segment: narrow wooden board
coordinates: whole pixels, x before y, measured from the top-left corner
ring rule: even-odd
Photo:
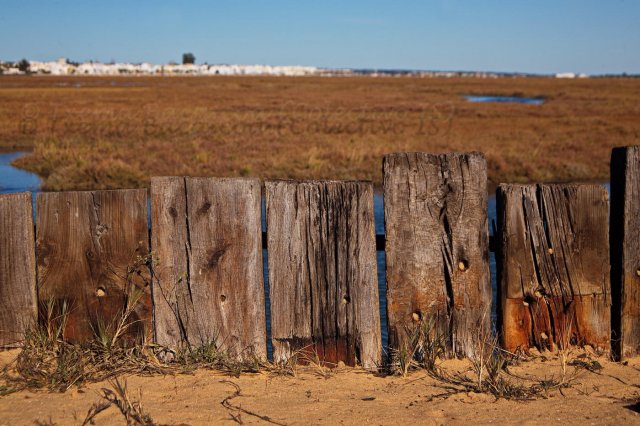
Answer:
[[[360,182],[316,181],[303,182],[282,181],[266,181],[266,203],[267,215],[272,339],[275,362],[286,361],[298,353],[298,361],[317,356],[318,361],[331,364],[341,361],[353,366],[357,360],[366,368],[373,368],[381,363],[381,337],[377,283],[373,199],[373,188],[370,183]]]
[[[608,232],[608,194],[602,186],[589,184],[533,185],[501,185],[497,192],[498,230],[499,250],[497,254],[498,282],[501,305],[499,323],[503,346],[512,352],[520,347],[525,350],[535,346],[540,349],[552,349],[563,344],[588,344],[602,350],[609,350],[610,314],[610,282]]]
[[[640,146],[613,148],[611,159],[611,218],[610,225],[611,259],[612,312],[612,352],[616,359],[640,355]]]
[[[147,218],[147,189],[82,192],[42,193],[37,194],[36,223],[36,255],[39,305],[43,309],[52,303],[58,314],[66,305],[67,321],[63,337],[72,342],[80,342],[92,339],[103,329],[108,329],[107,334],[113,335],[116,326],[128,304],[134,308],[127,321],[127,340],[133,342],[150,337],[152,316],[151,305],[149,259],[149,234]],[[41,310],[40,314],[44,319],[48,313]]]
[[[37,311],[35,255],[35,248],[31,193],[0,194],[0,347],[9,347],[18,346],[23,339],[25,331],[34,323]]]
[[[185,177],[152,177],[150,190],[151,208],[151,246],[155,261],[153,272],[152,289],[155,343],[172,348],[180,348],[183,343],[187,342],[187,327],[193,314],[193,309],[188,282],[189,274],[188,262],[190,249],[188,238]]]
[[[154,270],[154,302],[157,343],[175,348],[183,346],[196,347],[213,342],[221,350],[239,358],[257,357],[266,358],[266,328],[261,236],[261,185],[258,179],[233,179],[162,177],[152,179],[151,191],[152,209],[152,248],[159,261]]]
[[[488,257],[488,238],[486,172],[486,161],[481,153],[451,154],[398,153],[385,156],[383,165],[385,208],[387,295],[390,345],[392,349],[399,349],[406,339],[407,330],[425,321],[433,321],[447,339],[447,353],[451,356],[468,356],[473,354],[481,334],[490,335],[490,309],[492,297]]]

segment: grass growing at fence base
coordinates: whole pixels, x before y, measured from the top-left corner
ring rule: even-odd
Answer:
[[[592,371],[599,363],[579,362],[570,358],[572,347],[569,341],[564,342],[561,349],[556,354],[560,364],[558,374],[543,378],[528,378],[516,377],[509,372],[510,364],[521,361],[521,356],[504,351],[498,345],[498,338],[485,330],[480,329],[474,336],[474,353],[469,360],[471,365],[468,371],[448,371],[440,366],[445,353],[445,338],[431,318],[426,318],[411,327],[406,328],[407,337],[400,348],[392,352],[390,362],[386,369],[390,373],[406,377],[410,372],[423,371],[441,383],[445,391],[437,397],[446,397],[465,392],[486,393],[498,398],[517,400],[529,400],[545,396],[551,390],[567,388],[573,385],[582,370]],[[568,371],[568,365],[574,366],[573,372]]]
[[[296,376],[299,371],[307,371],[326,379],[333,377],[341,369],[333,369],[321,361],[317,355],[301,353],[292,358],[304,357],[302,366],[289,362],[276,365],[256,357],[244,356],[240,359],[222,351],[213,343],[178,351],[170,362],[163,362],[158,355],[168,349],[142,341],[132,347],[120,343],[123,333],[117,334],[118,338],[106,340],[97,335],[94,340],[81,344],[70,344],[62,339],[65,322],[65,307],[58,308],[50,303],[45,320],[28,330],[23,347],[14,364],[5,367],[1,377],[4,383],[0,387],[0,394],[7,394],[18,390],[43,388],[63,392],[72,387],[110,379],[115,390],[104,393],[104,399],[119,407],[125,417],[144,419],[141,405],[130,402],[124,385],[116,379],[125,374],[149,375],[154,374],[188,374],[199,368],[211,369],[235,376],[245,373],[265,372],[276,375]],[[508,367],[521,359],[500,349],[495,338],[486,333],[478,332],[475,355],[470,359],[470,369],[463,371],[447,370],[441,366],[445,343],[444,337],[437,329],[434,322],[427,318],[407,330],[408,338],[404,347],[392,354],[391,362],[382,369],[388,373],[406,376],[412,372],[423,371],[438,382],[444,392],[431,398],[446,397],[464,392],[487,393],[499,399],[526,400],[543,397],[550,391],[571,387],[581,371],[598,371],[597,361],[570,358],[569,348],[556,354],[560,363],[558,375],[542,378],[528,378],[513,376]],[[86,416],[89,420],[107,406],[98,402]],[[117,324],[126,324],[131,311],[124,308],[122,318],[115,319]],[[567,366],[574,366],[574,371],[569,374]],[[135,424],[147,424],[136,420]]]

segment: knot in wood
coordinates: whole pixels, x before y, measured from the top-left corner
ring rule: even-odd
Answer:
[[[464,271],[468,269],[468,262],[464,260],[462,260],[458,262],[458,268],[460,271]]]
[[[108,226],[107,226],[103,224],[98,224],[96,227],[96,236],[99,237],[101,236],[108,231]]]
[[[431,197],[431,202],[436,206],[441,209],[445,206],[449,187],[445,184],[440,184],[434,192]]]

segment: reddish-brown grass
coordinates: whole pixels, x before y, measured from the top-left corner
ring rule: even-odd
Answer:
[[[381,182],[381,156],[393,151],[483,151],[488,159],[490,182],[607,180],[610,147],[640,143],[640,79],[586,79],[566,80],[546,78],[405,78],[164,77],[1,77],[0,82],[0,149],[26,149],[34,153],[17,161],[18,166],[40,173],[46,189],[84,189],[146,186],[153,175],[259,176],[266,178],[313,178],[368,179]],[[491,94],[545,97],[544,105],[470,103],[461,98],[465,94]]]

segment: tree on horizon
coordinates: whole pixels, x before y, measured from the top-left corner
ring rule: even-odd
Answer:
[[[184,53],[182,56],[182,63],[185,64],[195,64],[195,61],[196,59],[193,53],[187,52],[189,53]]]
[[[30,74],[30,64],[28,60],[24,59],[20,60],[17,65],[19,70],[24,73],[26,74]]]

